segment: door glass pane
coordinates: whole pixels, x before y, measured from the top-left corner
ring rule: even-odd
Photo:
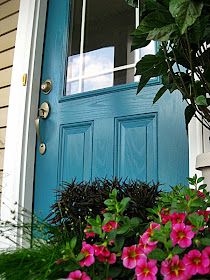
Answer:
[[[71,2],[71,12],[69,47],[66,91],[66,95],[74,94],[112,86],[116,85],[129,83],[134,81],[134,69],[136,58],[140,57],[142,53],[131,52],[131,38],[130,34],[135,28],[135,10],[126,4],[124,0],[75,0]]]

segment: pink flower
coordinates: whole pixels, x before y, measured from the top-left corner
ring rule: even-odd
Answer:
[[[191,250],[184,256],[183,261],[184,265],[186,266],[186,270],[189,276],[190,275],[201,274],[203,275],[208,273],[209,271],[209,259],[207,254],[199,251],[197,250]]]
[[[104,255],[99,255],[98,258],[99,261],[102,262],[109,263],[110,264],[114,264],[116,261],[116,254],[114,253],[109,253],[111,254],[107,257],[102,256]]]
[[[156,265],[156,261],[155,260],[151,260],[147,262],[147,258],[143,257],[142,256],[137,265],[135,271],[135,272],[137,279],[138,280],[155,280],[157,279],[156,275],[158,271],[158,269]]]
[[[116,255],[115,253],[111,253],[107,248],[106,246],[101,245],[99,246],[94,244],[93,246],[95,254],[95,256],[97,256],[99,261],[102,262],[106,262],[110,264],[114,264],[116,261]]]
[[[80,262],[81,267],[85,266],[89,267],[90,266],[95,262],[94,253],[94,249],[91,245],[86,243],[87,242],[82,242],[82,248],[80,253],[84,254],[84,257]]]
[[[139,246],[145,255],[149,254],[149,253],[155,249],[157,247],[156,244],[152,245],[148,244],[147,241],[147,240],[140,238],[139,242]]]
[[[79,271],[81,270],[77,270],[73,272],[72,272],[68,275],[67,279],[72,280],[91,280],[91,278],[84,272]]]
[[[129,247],[124,247],[123,250],[121,260],[122,258],[124,267],[131,269],[135,268],[138,262],[142,257],[142,255],[145,259],[146,257],[138,245],[134,245]]]
[[[180,260],[178,255],[174,255],[171,260],[166,260],[161,263],[161,274],[164,276],[164,280],[184,280],[189,279],[185,266],[182,260]]]
[[[192,243],[192,238],[193,238],[195,234],[192,230],[192,227],[184,224],[185,223],[181,223],[173,225],[171,234],[169,235],[172,241],[174,247],[177,243],[181,248],[184,248],[189,247]]]
[[[91,225],[87,225],[85,229],[84,228],[85,238],[95,237],[95,234],[92,230],[92,226]]]
[[[113,230],[113,229],[117,229],[118,225],[118,223],[114,221],[109,221],[109,222],[102,226],[103,231],[105,232],[109,232]]]
[[[160,230],[160,224],[155,223],[151,222],[153,223],[150,223],[150,226],[142,236],[141,238],[144,244],[145,243],[146,243],[152,246],[152,245],[156,245],[157,243],[157,241],[151,241],[151,238],[154,234],[154,230]]]
[[[96,256],[102,255],[104,257],[108,257],[110,256],[110,252],[107,248],[106,246],[101,245],[99,246],[94,244],[93,246],[95,255]]]
[[[202,252],[206,255],[208,256],[209,262],[209,268],[208,266],[209,270],[208,272],[210,275],[210,246],[207,246],[207,248],[206,246]]]
[[[186,215],[185,213],[179,213],[173,212],[175,213],[171,214],[170,219],[172,223],[172,225],[180,223],[184,223],[184,222]]]
[[[162,208],[161,212],[160,213],[162,224],[165,224],[169,221],[170,217],[170,209],[166,208]]]

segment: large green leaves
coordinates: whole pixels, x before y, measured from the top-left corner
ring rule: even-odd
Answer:
[[[128,3],[127,4],[135,8],[138,7],[138,0],[124,0]]]
[[[138,93],[142,89],[149,80],[152,77],[156,77],[162,75],[166,73],[168,68],[163,54],[162,51],[160,51],[155,55],[146,55],[137,63],[136,68],[136,75],[141,75],[140,84],[139,82]]]
[[[178,32],[176,24],[173,23],[159,28],[155,28],[151,31],[149,33],[147,37],[147,40],[166,41],[168,41],[171,37],[172,39],[172,35]]]
[[[140,23],[140,24],[136,30],[131,34],[133,36],[132,49],[133,50],[137,48],[141,48],[146,46],[146,45],[150,43],[151,40],[159,40],[165,36],[173,33],[176,31],[176,27],[174,23],[174,19],[173,18],[167,9],[161,9],[159,10],[153,10],[149,12],[150,13],[145,16],[144,16]],[[170,24],[174,24],[173,26]]]
[[[192,104],[188,105],[185,109],[185,118],[186,130],[188,130],[188,125],[192,118],[195,114],[196,111],[194,106]]]
[[[169,9],[172,15],[175,19],[178,26],[180,30],[181,34],[184,34],[189,26],[191,26],[201,14],[202,9],[203,7],[203,3],[202,1],[184,0],[170,0],[169,7]]]

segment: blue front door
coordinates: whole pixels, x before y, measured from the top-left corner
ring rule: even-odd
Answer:
[[[188,172],[188,146],[183,114],[184,106],[178,94],[167,94],[158,104],[152,105],[154,95],[160,86],[158,81],[154,80],[147,86],[141,94],[136,95],[136,89],[137,85],[134,81],[134,72],[135,54],[129,52],[130,45],[129,32],[135,28],[135,10],[127,6],[124,0],[107,0],[101,1],[91,0],[61,1],[49,0],[43,60],[42,80],[51,79],[53,86],[52,91],[48,94],[40,91],[40,105],[46,101],[50,106],[50,113],[48,118],[40,121],[40,132],[42,140],[46,145],[46,152],[42,156],[39,151],[40,143],[37,139],[37,146],[35,170],[34,201],[34,210],[37,215],[46,216],[54,200],[55,189],[65,181],[70,181],[76,177],[76,181],[87,180],[92,180],[96,177],[102,178],[115,176],[122,178],[138,179],[147,182],[158,181],[165,185],[166,190],[171,184],[184,183]]]

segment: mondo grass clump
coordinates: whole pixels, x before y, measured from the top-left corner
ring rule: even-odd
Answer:
[[[126,180],[115,178],[113,179],[96,179],[92,182],[87,182],[83,181],[78,183],[75,179],[70,183],[64,183],[60,189],[56,190],[56,202],[52,205],[50,214],[48,215],[47,219],[52,225],[60,226],[61,230],[65,228],[65,232],[73,232],[81,234],[83,232],[87,217],[94,217],[106,211],[104,204],[104,200],[108,199],[110,193],[115,189],[117,190],[117,197],[120,201],[125,197],[129,197],[131,200],[129,206],[126,210],[125,214],[130,218],[135,217],[139,217],[143,223],[148,223],[148,215],[147,208],[151,208],[155,207],[160,194],[159,183],[155,184],[155,183],[148,184],[140,181]]]

